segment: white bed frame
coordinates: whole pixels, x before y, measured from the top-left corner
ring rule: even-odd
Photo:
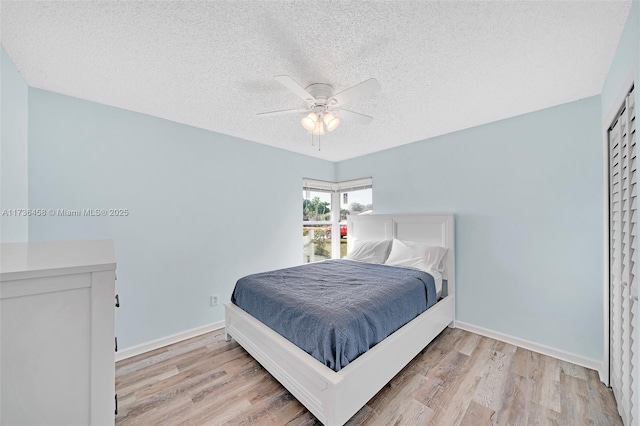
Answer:
[[[439,302],[336,373],[232,303],[225,303],[227,341],[232,337],[312,413],[325,425],[343,425],[379,391],[429,343],[448,326],[455,327],[455,249],[454,218],[452,214],[436,215],[361,215],[348,218],[348,245],[355,239],[397,239],[429,243],[447,247],[445,279],[447,284],[443,286],[443,297]]]

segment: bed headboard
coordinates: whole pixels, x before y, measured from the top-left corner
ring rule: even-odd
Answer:
[[[449,248],[445,258],[445,271],[443,278],[448,280],[450,286],[455,286],[455,247],[454,214],[382,214],[378,215],[366,215],[348,216],[347,220],[348,250],[354,240],[365,240],[398,239],[432,244]]]

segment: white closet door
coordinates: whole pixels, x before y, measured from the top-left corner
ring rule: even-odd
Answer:
[[[636,276],[637,221],[637,195],[635,109],[633,91],[627,98],[616,122],[609,131],[610,215],[610,380],[616,399],[621,417],[626,425],[638,425],[638,382],[637,293],[638,284]]]
[[[638,183],[636,161],[636,144],[637,138],[636,127],[635,98],[633,90],[627,98],[628,122],[627,130],[629,143],[630,161],[631,199],[630,204],[631,229],[630,234],[630,265],[631,263],[629,282],[629,346],[630,351],[629,356],[630,369],[629,386],[629,424],[636,425],[640,424],[639,384],[638,345],[638,297],[637,258],[638,254],[637,249],[638,230],[637,209],[637,199]]]
[[[616,396],[616,400],[620,401],[619,393],[622,388],[622,354],[622,327],[621,323],[622,313],[622,290],[622,277],[621,273],[622,263],[622,200],[621,156],[620,118],[609,131],[610,157],[610,192],[609,196],[610,200],[610,316],[610,384]]]

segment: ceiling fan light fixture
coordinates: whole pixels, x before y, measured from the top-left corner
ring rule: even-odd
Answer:
[[[321,121],[319,121],[316,126],[312,131],[311,129],[311,133],[316,136],[321,136],[325,134],[325,132],[324,127]]]
[[[307,103],[306,108],[297,108],[260,113],[256,115],[263,116],[269,116],[294,113],[302,113],[306,114],[301,118],[301,125],[313,136],[321,136],[336,129],[340,124],[342,118],[362,124],[367,124],[374,119],[370,116],[342,109],[341,105],[349,103],[352,99],[380,91],[381,87],[375,79],[371,78],[335,94],[331,85],[324,83],[314,83],[304,88],[289,76],[285,75],[280,75],[273,77],[281,84]],[[337,117],[333,112],[334,108],[339,112]]]
[[[330,132],[336,129],[340,123],[340,119],[332,114],[330,113],[325,113],[324,116],[324,123],[327,127],[327,130]]]
[[[307,130],[311,132],[315,130],[317,126],[318,116],[315,112],[311,112],[306,116],[302,118],[301,123],[303,127]]]

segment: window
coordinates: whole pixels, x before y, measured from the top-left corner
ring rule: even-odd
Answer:
[[[306,263],[331,258],[331,202],[331,192],[328,192],[316,189],[304,188],[303,193],[303,241],[304,253],[303,262]]]
[[[340,197],[341,201],[340,214],[340,234],[341,238],[340,243],[340,258],[345,257],[347,252],[347,218],[349,215],[372,214],[373,212],[372,193],[372,188],[370,187],[366,189],[358,189],[341,192]]]
[[[303,179],[303,262],[307,263],[332,258],[341,258],[345,256],[347,251],[347,216],[357,214],[369,214],[373,213],[372,192],[372,178],[364,178],[356,180],[341,182],[330,182],[308,179]]]

